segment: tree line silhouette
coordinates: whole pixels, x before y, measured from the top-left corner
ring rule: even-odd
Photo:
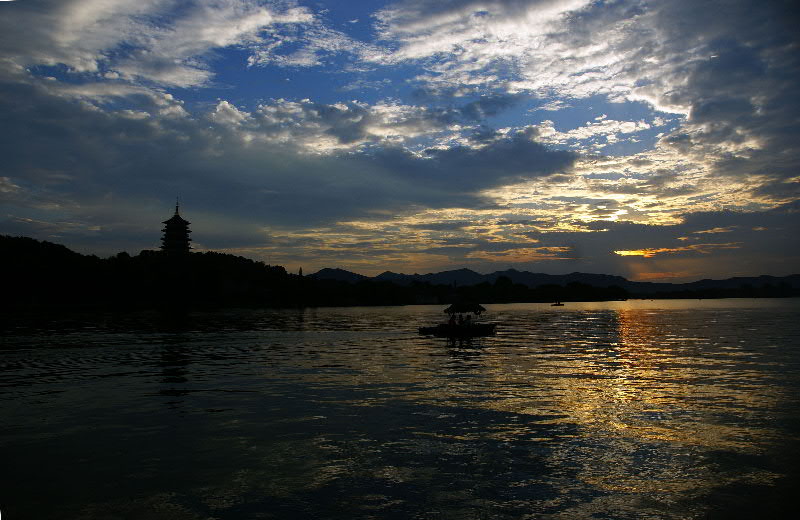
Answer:
[[[502,276],[495,281],[466,286],[457,286],[416,282],[406,285],[368,279],[354,283],[338,280],[321,279],[289,273],[284,268],[233,255],[211,252],[171,254],[160,251],[143,251],[137,255],[121,253],[105,259],[72,251],[65,246],[25,237],[0,236],[0,256],[6,276],[2,308],[9,309],[72,308],[191,308],[245,306],[317,306],[443,304],[458,300],[478,301],[484,303],[618,300],[637,296],[618,286],[598,287],[576,282],[563,285],[543,285],[531,288]],[[700,298],[746,296],[796,296],[797,289],[782,287],[741,287],[737,289],[715,289],[646,295],[647,298]]]

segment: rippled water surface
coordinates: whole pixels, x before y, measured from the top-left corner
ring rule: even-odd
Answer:
[[[789,517],[800,481],[800,303],[797,299],[571,303],[557,309],[544,304],[488,305],[488,319],[499,323],[497,336],[457,343],[417,335],[415,327],[442,319],[441,306],[199,312],[176,322],[156,315],[76,316],[55,321],[4,317],[0,369],[0,456],[0,510],[6,519],[94,519],[373,518],[416,519],[551,518],[672,519]]]

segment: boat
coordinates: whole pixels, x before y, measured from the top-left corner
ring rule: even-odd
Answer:
[[[472,318],[473,313],[477,318],[486,310],[482,305],[471,303],[454,303],[443,311],[449,315],[448,322],[426,327],[419,327],[418,330],[420,335],[432,335],[436,337],[459,338],[479,337],[493,335],[496,330],[496,323],[482,323],[473,321]]]
[[[564,304],[559,301],[554,302],[556,303],[551,304],[551,306],[564,306]]]

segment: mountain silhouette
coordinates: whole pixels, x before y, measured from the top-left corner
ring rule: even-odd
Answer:
[[[324,280],[331,280],[348,282],[353,283],[368,279],[368,277],[363,275],[337,268],[324,268],[313,274],[309,275],[310,278]]]
[[[685,283],[645,282],[630,281],[623,277],[614,275],[575,272],[561,275],[556,275],[508,269],[487,274],[481,274],[465,268],[434,273],[420,274],[405,274],[386,271],[374,277],[369,277],[356,273],[340,269],[323,269],[309,276],[319,279],[332,279],[351,282],[371,280],[382,281],[406,286],[415,283],[428,283],[434,285],[444,285],[468,287],[484,283],[495,284],[499,278],[507,278],[514,284],[519,284],[531,289],[549,285],[565,286],[571,284],[583,284],[598,288],[620,287],[632,293],[648,295],[686,291],[713,290],[740,290],[749,286],[753,288],[761,288],[766,287],[800,289],[800,275],[792,275],[780,277],[765,275],[750,277],[737,277],[719,280],[706,279]]]
[[[323,269],[309,276],[290,274],[284,268],[232,255],[213,252],[192,252],[184,247],[181,252],[145,250],[134,256],[124,252],[107,258],[79,254],[61,245],[29,238],[0,235],[0,268],[7,274],[0,306],[4,310],[53,310],[59,312],[86,309],[126,310],[148,308],[175,310],[244,306],[274,307],[439,304],[467,301],[487,303],[619,300],[638,297],[651,298],[787,297],[800,295],[800,275],[744,277],[716,280],[706,279],[684,284],[633,282],[619,276],[585,273],[554,275],[509,269],[484,275],[465,268],[433,273],[408,275],[386,271],[373,278],[341,269]]]

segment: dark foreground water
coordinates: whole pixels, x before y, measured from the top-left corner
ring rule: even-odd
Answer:
[[[82,316],[50,322],[5,318],[0,361],[0,510],[4,519],[226,519],[242,518],[339,519],[603,518],[616,519],[780,518],[793,516],[800,482],[800,301],[795,299],[592,303],[554,308],[541,304],[489,305],[489,317],[500,323],[497,336],[460,344],[416,335],[416,326],[442,319],[441,307],[345,308],[296,311],[236,311],[191,315],[177,324],[152,315]]]

